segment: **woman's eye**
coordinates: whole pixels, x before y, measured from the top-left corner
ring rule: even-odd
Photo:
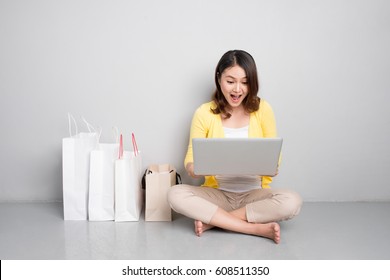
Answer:
[[[231,81],[227,81],[228,84],[233,84],[235,82]]]

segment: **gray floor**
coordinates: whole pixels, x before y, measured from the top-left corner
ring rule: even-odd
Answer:
[[[228,232],[216,229],[206,232],[199,238],[193,234],[193,221],[175,213],[173,222],[146,222],[142,219],[138,222],[115,223],[111,222],[63,221],[62,204],[58,203],[0,203],[0,259],[6,260],[15,259],[157,259],[250,259],[283,260],[296,259],[303,260],[348,259],[357,260],[362,259],[367,260],[390,259],[390,202],[378,202],[374,203],[305,203],[299,216],[292,220],[281,223],[282,237],[282,244],[276,245],[268,239]]]

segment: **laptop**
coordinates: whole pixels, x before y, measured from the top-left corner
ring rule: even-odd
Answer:
[[[280,138],[195,138],[192,140],[194,163],[194,173],[197,175],[255,175],[272,176],[276,174],[283,140]]]

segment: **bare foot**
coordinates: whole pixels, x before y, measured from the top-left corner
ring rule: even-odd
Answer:
[[[204,223],[198,220],[195,220],[194,222],[195,230],[195,234],[200,237],[202,234],[204,232],[214,227],[214,226],[207,224]]]
[[[271,223],[263,224],[256,224],[257,226],[257,235],[271,239],[276,243],[280,243],[280,227],[278,223],[272,222]]]

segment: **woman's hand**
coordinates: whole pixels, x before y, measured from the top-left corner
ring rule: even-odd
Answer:
[[[186,165],[186,170],[189,176],[193,178],[198,178],[203,177],[195,174],[194,173],[194,164],[191,162]]]

